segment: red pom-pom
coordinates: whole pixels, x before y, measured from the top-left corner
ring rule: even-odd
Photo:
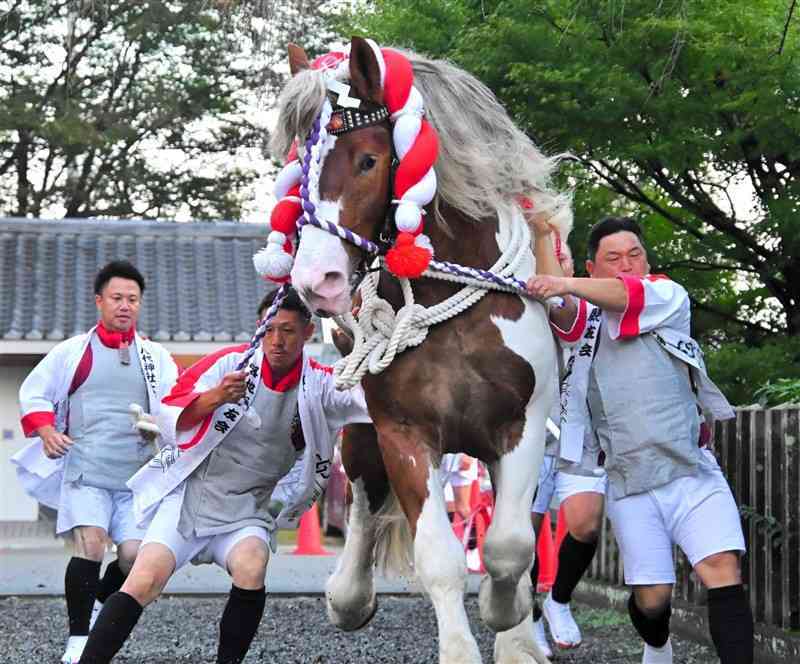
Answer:
[[[432,254],[429,250],[415,244],[415,238],[412,234],[400,232],[397,237],[395,244],[386,254],[386,262],[389,269],[396,277],[417,278],[427,269],[432,258]]]
[[[296,232],[296,225],[297,219],[302,215],[302,208],[299,202],[283,199],[276,204],[273,210],[270,219],[270,224],[271,230],[281,232],[288,236]]]

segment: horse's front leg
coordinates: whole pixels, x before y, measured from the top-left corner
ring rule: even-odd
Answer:
[[[517,444],[492,465],[492,475],[495,491],[495,508],[484,546],[484,563],[489,575],[482,580],[479,595],[479,604],[482,620],[498,632],[495,650],[496,662],[546,662],[547,660],[533,642],[530,616],[532,595],[529,574],[535,547],[535,540],[529,514],[544,450],[545,420],[552,400],[534,395],[527,407],[521,433],[516,431]]]
[[[377,603],[374,587],[374,555],[380,512],[388,501],[389,489],[388,481],[378,446],[376,433],[372,425],[359,424],[346,427],[342,443],[342,459],[347,474],[352,483],[353,500],[348,521],[348,531],[343,552],[332,575],[326,585],[327,612],[331,623],[346,631],[353,631],[364,627],[375,614]]]
[[[447,514],[439,470],[434,466],[430,448],[423,444],[421,434],[410,427],[389,425],[379,428],[380,444],[391,483],[410,525],[413,538],[413,558],[416,575],[431,599],[437,616],[440,664],[481,664],[481,657],[467,618],[464,603],[467,576],[466,561],[463,548],[453,531]]]

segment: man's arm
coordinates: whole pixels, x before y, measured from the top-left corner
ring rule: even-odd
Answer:
[[[537,275],[546,275],[563,278],[564,274],[554,250],[553,235],[556,231],[548,222],[548,217],[542,213],[533,213],[526,210],[525,217],[534,237],[533,248],[535,258]],[[570,297],[563,297],[564,303],[562,307],[550,307],[550,320],[558,327],[562,329],[570,329],[575,322],[578,312],[577,303]],[[529,287],[528,292],[533,295]]]
[[[243,370],[226,374],[218,385],[200,394],[181,413],[177,421],[176,430],[182,431],[191,429],[201,422],[223,404],[228,403],[236,403],[244,396],[246,389],[246,380],[247,372]]]
[[[614,278],[600,279],[572,277],[571,278],[542,275],[531,279],[528,283],[528,292],[535,297],[542,299],[556,296],[571,295],[586,300],[591,303],[606,311],[621,313],[626,310],[628,303],[628,295],[624,284],[621,280]]]

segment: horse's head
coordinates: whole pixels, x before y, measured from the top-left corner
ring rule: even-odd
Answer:
[[[320,153],[322,161],[318,174],[318,197],[314,212],[318,219],[330,222],[368,239],[375,240],[381,232],[389,209],[393,152],[392,134],[387,112],[384,106],[380,66],[371,45],[362,38],[353,38],[349,58],[349,80],[340,80],[341,85],[328,85],[333,111],[327,123],[328,137]],[[342,314],[350,308],[351,293],[362,277],[368,256],[358,247],[308,223],[303,227],[291,274],[291,282],[315,314],[325,316]],[[300,47],[289,46],[290,65],[293,76],[311,67],[305,53]],[[308,188],[316,186],[312,180]]]

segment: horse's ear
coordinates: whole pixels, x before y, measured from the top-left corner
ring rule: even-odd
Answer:
[[[383,94],[380,69],[375,53],[365,38],[353,37],[351,41],[350,58],[350,81],[357,98],[370,101],[379,104],[383,104]]]
[[[303,70],[310,68],[310,64],[307,56],[303,48],[293,43],[288,43],[288,50],[290,70],[292,76]]]

